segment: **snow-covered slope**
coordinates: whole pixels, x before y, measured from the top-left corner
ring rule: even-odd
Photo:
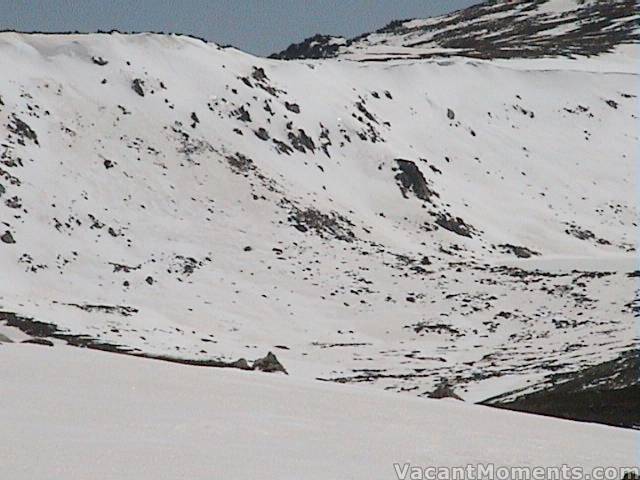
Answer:
[[[0,413],[3,478],[14,480],[112,478],[124,480],[188,478],[194,480],[218,478],[310,479],[393,479],[408,468],[486,466],[492,465],[503,473],[505,467],[569,467],[589,475],[594,467],[633,467],[636,463],[640,432],[508,412],[454,401],[409,398],[365,388],[339,386],[263,374],[194,368],[56,346],[52,349],[27,345],[3,346],[0,368]]]
[[[363,61],[386,61],[390,59],[411,59],[458,56],[489,59],[535,58],[591,56],[613,51],[640,40],[638,1],[633,0],[491,0],[447,15],[425,19],[397,20],[375,32],[347,40],[343,38],[317,35],[274,55],[279,59],[339,57]]]
[[[380,388],[426,395],[445,382],[466,400],[478,401],[535,383],[551,372],[568,372],[609,359],[638,346],[637,236],[638,96],[637,45],[628,45],[622,55],[575,59],[496,61],[465,58],[360,63],[337,59],[291,62],[264,59],[181,36],[150,35],[33,35],[0,33],[0,311],[30,336],[82,337],[74,343],[203,363],[258,358],[273,350],[292,376],[347,382],[369,382]]]

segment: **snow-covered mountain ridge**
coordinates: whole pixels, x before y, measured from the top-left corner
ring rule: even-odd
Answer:
[[[532,58],[591,56],[614,51],[615,47],[637,43],[640,38],[638,0],[492,0],[442,16],[425,19],[397,20],[373,33],[361,35],[352,39],[317,35],[273,55],[280,59],[337,57],[361,61],[386,61],[392,59],[413,59],[458,56],[487,59]]]
[[[635,44],[593,58],[501,61],[461,58],[358,63],[337,59],[286,62],[260,58],[177,35],[35,35],[4,33],[0,35],[0,265],[0,310],[49,325],[56,331],[142,354],[200,362],[254,360],[273,350],[291,375],[341,382],[370,382],[380,388],[426,396],[445,382],[466,400],[477,401],[531,385],[551,373],[564,373],[613,358],[638,346],[637,225],[638,79]]]

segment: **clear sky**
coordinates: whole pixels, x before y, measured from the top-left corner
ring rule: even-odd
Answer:
[[[266,55],[279,51],[316,33],[340,35],[351,37],[380,28],[393,19],[420,18],[444,13],[481,2],[477,0],[173,0],[0,0],[0,30],[15,29],[23,31],[74,31],[89,32],[98,30],[145,31],[159,31],[192,34],[220,44],[229,44],[258,55]]]

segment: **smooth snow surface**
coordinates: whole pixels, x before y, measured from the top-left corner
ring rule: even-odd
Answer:
[[[479,463],[494,463],[498,466],[560,466],[564,464],[589,470],[596,466],[630,466],[637,463],[640,432],[496,410],[455,401],[418,399],[361,388],[219,369],[194,368],[65,347],[3,346],[0,367],[0,407],[2,478],[14,480],[56,479],[75,480],[100,479],[136,480],[145,479],[185,479],[194,480],[263,478],[268,479],[394,479],[393,464],[409,462],[418,466],[462,466]]]

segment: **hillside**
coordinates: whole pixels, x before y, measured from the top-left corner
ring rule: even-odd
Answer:
[[[637,0],[492,0],[442,16],[424,19],[396,20],[375,32],[348,39],[340,37],[317,35],[273,55],[272,58],[289,59],[338,57],[362,61],[385,61],[393,59],[419,59],[458,56],[487,59],[540,58],[592,56],[613,52],[618,46],[636,44],[640,38],[638,7]]]
[[[352,383],[423,397],[448,388],[469,403],[523,390],[543,388],[550,375],[570,374],[638,349],[638,116],[638,50],[628,2],[584,3],[578,9],[562,10],[557,1],[476,7],[447,17],[456,32],[487,19],[538,14],[565,19],[609,19],[600,29],[619,39],[594,51],[558,25],[544,32],[544,50],[553,35],[579,46],[535,54],[494,54],[496,46],[472,50],[433,41],[445,19],[405,22],[353,42],[334,59],[289,61],[265,59],[179,35],[123,34],[59,35],[0,33],[0,333],[16,342],[33,337],[53,341],[55,352],[63,343],[184,363],[252,369],[253,361],[273,352],[292,378]],[[436,48],[452,48],[444,59],[424,52]],[[522,52],[526,31],[508,47]],[[384,49],[386,62],[370,61]]]

